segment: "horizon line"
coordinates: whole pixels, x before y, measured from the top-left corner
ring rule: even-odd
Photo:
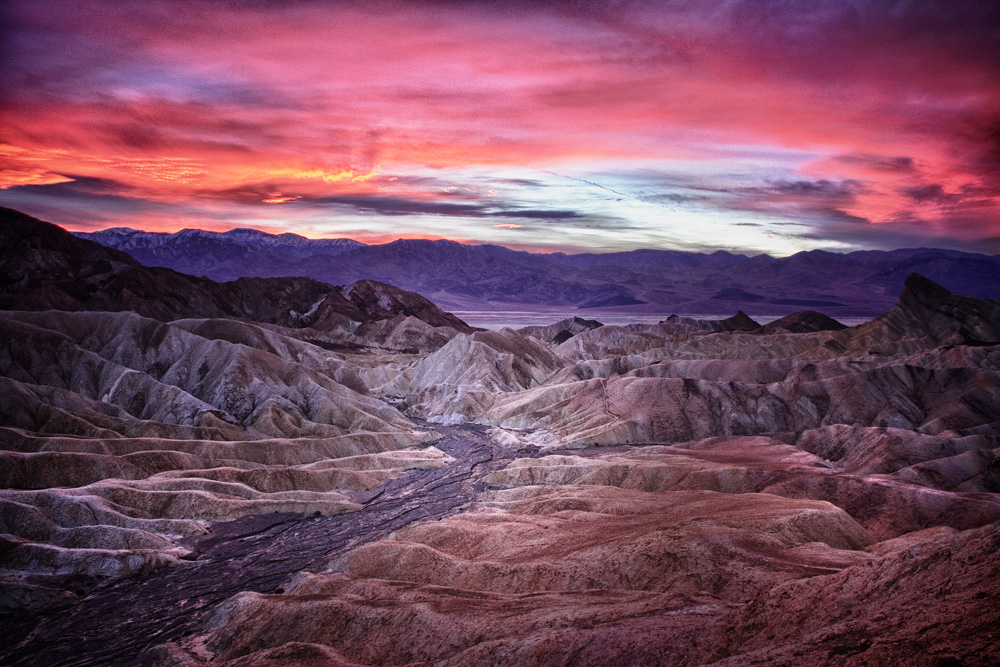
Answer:
[[[664,252],[694,255],[713,255],[721,253],[750,258],[767,257],[779,259],[814,253],[822,253],[845,256],[860,253],[886,253],[927,250],[996,257],[1000,255],[934,246],[913,246],[888,249],[858,249],[843,251],[816,248],[783,255],[774,253],[749,254],[745,251],[739,251],[721,248],[696,250],[656,247],[641,247],[628,250],[615,250],[599,249],[575,251],[555,250],[551,251],[527,250],[500,243],[488,243],[467,239],[456,239],[441,237],[400,236],[386,242],[370,243],[347,236],[315,237],[290,231],[275,233],[254,227],[238,226],[221,231],[192,227],[185,227],[172,232],[162,231],[152,231],[123,226],[114,226],[96,230],[71,229],[67,226],[51,223],[74,235],[85,234],[89,235],[116,230],[121,230],[136,233],[173,236],[186,232],[197,232],[220,236],[236,231],[252,231],[272,237],[295,236],[310,241],[351,241],[365,247],[379,247],[407,241],[445,242],[470,247],[490,247],[501,248],[513,252],[534,255],[560,255],[569,256],[592,255],[615,255],[642,252]]]

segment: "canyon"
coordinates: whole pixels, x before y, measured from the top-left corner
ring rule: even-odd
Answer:
[[[313,276],[227,276],[224,283],[143,264],[133,256],[5,208],[0,219],[0,663],[13,665],[314,666],[409,665],[995,665],[1000,658],[1000,303],[988,277],[972,296],[916,273],[883,275],[885,290],[859,300],[863,311],[885,304],[891,279],[900,283],[889,305],[858,327],[840,324],[837,307],[778,304],[788,314],[764,325],[732,306],[749,291],[715,277],[696,291],[721,293],[725,320],[671,316],[653,324],[606,325],[585,316],[522,329],[477,330],[420,295],[358,273],[338,287]],[[822,293],[862,294],[815,279],[809,293],[767,291],[769,301],[803,301]],[[366,248],[340,244],[326,256],[328,265]]]

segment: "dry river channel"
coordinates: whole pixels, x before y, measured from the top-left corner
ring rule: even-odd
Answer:
[[[148,649],[195,632],[215,606],[239,592],[280,593],[294,575],[301,571],[323,571],[331,560],[367,542],[379,540],[413,522],[440,519],[456,513],[469,504],[481,490],[482,477],[505,466],[519,454],[495,444],[477,425],[435,428],[443,437],[433,444],[457,460],[439,469],[413,470],[370,491],[353,495],[363,509],[334,516],[286,514],[256,515],[213,525],[210,534],[186,545],[193,550],[188,564],[162,571],[119,580],[96,588],[76,603],[41,616],[25,618],[0,618],[0,665],[78,666],[148,665]]]

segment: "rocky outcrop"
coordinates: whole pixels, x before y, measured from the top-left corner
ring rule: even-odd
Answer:
[[[520,334],[534,338],[541,341],[558,345],[580,333],[601,327],[603,324],[596,320],[589,320],[577,317],[573,317],[562,320],[551,325],[525,327],[517,330]]]
[[[1000,414],[1000,376],[967,368],[936,372],[905,365],[889,365],[850,375],[840,375],[827,380],[754,384],[673,378],[617,377],[542,387],[498,398],[484,418],[493,425],[513,429],[538,429],[531,441],[544,446],[562,445],[672,443],[720,435],[748,435],[800,431],[833,424],[897,427],[933,434],[956,432],[1000,435],[993,415]]]
[[[792,314],[773,321],[753,331],[760,335],[769,335],[777,333],[807,333],[821,331],[837,331],[848,328],[836,320],[816,311],[807,310]]]
[[[14,381],[66,390],[108,406],[115,406],[135,419],[173,424],[200,425],[207,420],[239,425],[252,437],[263,435],[290,437],[313,435],[337,436],[359,431],[379,432],[411,430],[412,426],[393,409],[374,399],[360,394],[307,367],[263,351],[220,339],[206,340],[181,329],[129,313],[68,313],[48,311],[40,313],[7,313],[0,322],[9,352],[6,360],[0,361],[0,373]]]
[[[367,394],[367,387],[359,376],[356,365],[349,363],[336,353],[364,349],[366,341],[346,331],[336,330],[324,333],[313,329],[292,329],[281,327],[260,325],[228,319],[192,319],[172,321],[170,325],[190,332],[207,340],[220,340],[257,349],[262,351],[302,365],[330,378],[358,393]]]
[[[625,326],[608,326],[584,332],[572,340],[568,339],[559,347],[560,353],[568,359],[582,360],[642,354],[662,348],[667,340],[687,341],[692,338],[697,341],[703,334],[727,332],[747,332],[757,330],[761,325],[741,311],[729,318],[718,320],[707,319],[703,320],[672,315],[659,323],[651,325],[633,324]]]
[[[676,315],[672,315],[661,322],[652,330],[662,335],[676,335],[681,333],[710,332],[745,331],[755,330],[760,325],[750,317],[742,311],[738,311],[736,315],[725,319],[714,319],[700,320]]]
[[[619,453],[594,456],[555,454],[536,459],[521,459],[484,479],[485,484],[500,487],[578,485],[615,487],[652,492],[707,490],[731,494],[768,493],[792,498],[824,500],[844,509],[877,539],[885,539],[935,526],[969,529],[1000,520],[1000,499],[990,494],[981,495],[972,480],[977,477],[983,485],[992,483],[989,471],[996,459],[988,439],[967,438],[955,440],[917,436],[906,432],[887,433],[866,434],[871,440],[897,440],[896,456],[910,441],[915,443],[914,451],[896,462],[891,474],[869,474],[846,461],[827,460],[773,437],[723,437],[685,443],[670,447],[646,446]],[[949,460],[948,450],[970,459],[960,473],[970,492],[941,494],[938,490],[956,491],[955,485],[944,477],[936,487],[929,476],[917,483],[906,463],[922,458],[926,465],[940,465]],[[805,432],[800,441],[825,442],[830,428]]]
[[[710,624],[697,640],[689,659],[691,664],[816,664],[835,661],[851,664],[987,665],[1000,654],[1000,639],[993,630],[1000,621],[1000,594],[995,587],[983,587],[981,582],[993,580],[999,564],[1000,523],[965,532],[935,529],[883,543],[872,549],[878,558],[862,567],[849,568],[832,576],[812,578],[782,585]]]
[[[838,359],[867,360],[874,358],[901,358],[937,350],[943,352],[951,346],[988,347],[997,344],[1000,315],[997,302],[954,294],[916,274],[907,280],[898,303],[891,309],[864,324],[847,329],[794,333],[781,330],[762,335],[758,326],[746,330],[755,335],[742,335],[739,331],[696,336],[697,332],[671,329],[669,321],[653,326],[608,326],[575,336],[559,347],[560,355],[574,361],[597,360],[637,355],[651,362],[669,359],[796,359],[815,362]]]
[[[439,350],[414,363],[377,390],[382,396],[400,402],[411,414],[442,423],[459,423],[472,420],[489,408],[495,398],[506,392],[515,392],[540,385],[556,370],[562,366],[562,361],[549,347],[509,329],[489,331],[457,336]]]
[[[463,333],[469,333],[473,330],[461,320],[453,315],[442,311],[430,301],[416,293],[404,291],[387,284],[371,280],[360,280],[344,288],[343,294],[368,315],[367,320],[384,320],[399,316],[413,317],[433,327],[450,327]]]
[[[554,488],[525,487],[482,495],[478,511],[438,522],[421,524],[396,533],[395,540],[375,542],[358,549],[332,567],[350,577],[399,580],[478,591],[520,594],[556,591],[628,589],[696,595],[705,593],[733,600],[771,586],[793,572],[800,576],[811,568],[807,558],[799,562],[794,548],[799,545],[818,542],[834,550],[857,550],[873,542],[870,536],[846,514],[829,504],[812,501],[790,501],[766,495],[732,495],[703,492],[656,494],[609,487],[589,488],[562,486]],[[746,567],[746,563],[767,556],[779,564],[775,569]],[[853,562],[855,555],[830,553],[825,561]]]
[[[974,298],[954,293],[918,274],[911,274],[906,280],[897,306],[861,328],[875,330],[880,329],[897,337],[927,338],[936,345],[994,345],[1000,343],[1000,305],[995,301]]]

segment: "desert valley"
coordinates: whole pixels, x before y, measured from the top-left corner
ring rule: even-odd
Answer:
[[[992,0],[9,0],[0,3],[0,667],[1000,667],[1000,2]]]
[[[655,324],[606,325],[585,316],[517,330],[477,330],[418,294],[367,279],[337,287],[308,277],[258,277],[219,282],[144,265],[124,252],[73,236],[60,228],[4,208],[0,234],[0,659],[4,665],[318,666],[405,665],[996,665],[1000,653],[1000,301],[957,293],[916,272],[903,279],[893,305],[854,328],[813,310],[797,310],[763,325],[741,311],[716,320],[671,316]]]

